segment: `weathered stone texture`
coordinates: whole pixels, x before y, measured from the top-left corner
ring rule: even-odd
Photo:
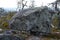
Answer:
[[[10,24],[10,28],[16,30],[26,30],[27,31],[31,29],[31,30],[43,32],[50,33],[51,31],[51,21],[53,14],[54,12],[55,14],[55,12],[47,7],[43,7],[41,8],[36,8],[30,9],[26,9],[18,13],[14,16],[12,18]],[[36,30],[35,27],[38,27]],[[27,10],[27,11],[26,12],[26,10]],[[33,28],[33,29],[32,30],[32,28]]]

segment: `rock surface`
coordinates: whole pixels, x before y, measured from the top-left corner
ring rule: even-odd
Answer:
[[[9,35],[0,35],[0,40],[24,40],[20,38],[15,36]]]
[[[40,38],[35,36],[31,36],[26,39],[27,40],[40,40]]]
[[[51,22],[53,14],[54,12],[55,14],[55,12],[47,7],[41,7],[43,8],[38,8],[26,9],[18,13],[12,17],[10,24],[10,28],[16,30],[21,30],[19,31],[23,30],[27,31],[32,30],[37,32],[37,31],[41,32],[50,33],[51,31]]]

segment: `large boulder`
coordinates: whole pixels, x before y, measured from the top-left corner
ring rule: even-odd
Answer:
[[[12,17],[10,24],[10,28],[12,29],[22,31],[20,30],[25,31],[23,30],[27,31],[32,30],[37,32],[37,31],[41,32],[50,33],[51,31],[51,21],[53,14],[54,12],[55,14],[55,12],[47,7],[43,7],[41,8],[37,7],[37,8],[26,9],[22,11],[17,13],[17,14]]]

